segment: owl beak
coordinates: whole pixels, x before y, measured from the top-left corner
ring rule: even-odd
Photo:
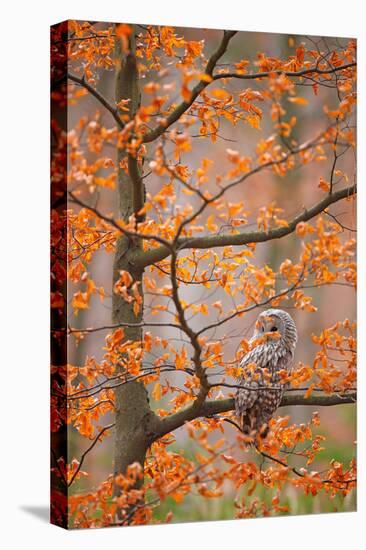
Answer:
[[[277,331],[275,332],[267,332],[265,333],[267,340],[277,340],[281,338],[281,336],[279,332]]]

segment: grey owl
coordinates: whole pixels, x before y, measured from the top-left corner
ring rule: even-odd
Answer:
[[[258,434],[262,437],[266,437],[268,430],[268,423],[281,402],[284,393],[286,389],[285,385],[280,383],[278,372],[282,370],[291,371],[297,339],[297,333],[295,324],[291,316],[285,311],[278,309],[270,309],[261,313],[256,321],[254,333],[250,343],[257,339],[261,342],[244,356],[240,364],[244,371],[239,381],[240,386],[235,397],[236,414],[240,423],[243,433],[252,437]]]

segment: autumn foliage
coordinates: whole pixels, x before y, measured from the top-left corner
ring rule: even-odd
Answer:
[[[51,294],[52,338],[51,399],[52,460],[52,522],[74,528],[153,523],[174,520],[172,502],[181,505],[192,495],[216,500],[233,493],[234,517],[241,518],[293,513],[285,494],[347,499],[356,486],[355,442],[348,438],[351,460],[323,459],[328,440],[322,427],[323,406],[335,410],[356,401],[355,244],[355,171],[356,41],[287,37],[283,58],[260,51],[246,53],[246,32],[182,30],[171,27],[67,21],[51,28],[52,115]],[[304,347],[315,351],[304,360],[299,352],[291,375],[283,371],[282,382],[290,385],[279,413],[271,420],[269,436],[252,446],[238,429],[232,406],[242,358],[248,350],[253,322],[263,306],[292,309]],[[322,297],[329,287],[347,292],[347,304],[338,318],[336,299],[326,305]],[[107,444],[107,475],[93,478],[93,454]],[[310,326],[323,306],[323,326],[302,332],[301,326]],[[264,256],[260,248],[272,246],[276,256]],[[164,517],[155,514],[165,502]]]

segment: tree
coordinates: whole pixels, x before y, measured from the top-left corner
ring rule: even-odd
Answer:
[[[290,38],[288,57],[271,57],[260,51],[256,60],[245,56],[241,34],[231,30],[213,34],[216,43],[202,31],[200,40],[189,40],[174,28],[122,24],[112,25],[70,21],[52,27],[51,54],[52,84],[52,373],[51,390],[53,521],[65,526],[84,527],[152,522],[154,508],[169,496],[179,503],[195,488],[204,498],[220,497],[225,480],[253,491],[256,485],[279,490],[288,483],[306,494],[347,495],[356,485],[354,458],[349,465],[333,460],[322,473],[308,469],[321,451],[323,436],[316,432],[321,418],[316,410],[308,423],[292,424],[289,416],[273,418],[269,436],[252,449],[237,428],[232,408],[236,377],[240,375],[239,359],[248,349],[248,339],[243,333],[234,358],[224,354],[231,324],[265,307],[292,307],[308,316],[316,310],[311,292],[333,285],[355,287],[355,239],[333,206],[341,203],[346,215],[353,211],[356,186],[353,175],[355,84],[356,75],[355,42]],[[327,326],[311,338],[319,348],[311,365],[298,362],[292,375],[282,381],[291,384],[281,406],[332,406],[355,402],[355,323],[347,318]],[[271,200],[263,187],[263,201],[258,211],[250,214],[245,192],[253,182],[274,172],[282,187],[294,171],[316,167],[323,175],[307,184],[315,200],[303,202],[294,196],[290,213]],[[111,278],[112,320],[108,325],[76,326],[85,311],[109,295],[93,276],[93,261],[102,251],[115,255]],[[107,437],[114,440],[113,473],[94,490],[68,493],[88,472],[83,470],[92,452]],[[286,508],[276,493],[269,505],[256,499],[236,500],[237,518],[284,512]],[[277,268],[262,263],[256,253],[262,243],[282,242],[292,238],[297,256],[283,256]],[[102,359],[85,354],[77,365],[69,362],[68,346],[80,345],[96,334],[106,335]],[[175,431],[183,426],[200,450],[192,460],[171,449]],[[302,141],[297,117],[319,117],[316,133]],[[69,456],[67,444],[69,427],[87,442],[79,456]],[[243,144],[234,149],[227,134],[245,126],[254,148]],[[218,141],[226,142],[227,168],[213,163]],[[115,82],[115,98],[100,90],[113,74]],[[85,100],[97,108],[92,117],[82,112]],[[204,296],[197,300],[186,291],[199,288]],[[224,431],[233,430],[234,443],[228,446]],[[65,115],[66,103],[77,112],[78,118]],[[172,396],[169,406],[163,399]]]

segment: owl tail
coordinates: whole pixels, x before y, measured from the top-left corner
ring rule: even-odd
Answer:
[[[252,431],[252,427],[250,423],[250,420],[246,411],[242,413],[241,414],[239,418],[240,420],[240,425],[242,433],[247,436],[250,436]]]
[[[247,412],[248,411],[244,411],[239,417],[241,430],[246,437],[251,438],[254,442],[258,436],[261,439],[265,439],[269,432],[269,427],[268,423],[264,423],[258,426],[253,420]]]

